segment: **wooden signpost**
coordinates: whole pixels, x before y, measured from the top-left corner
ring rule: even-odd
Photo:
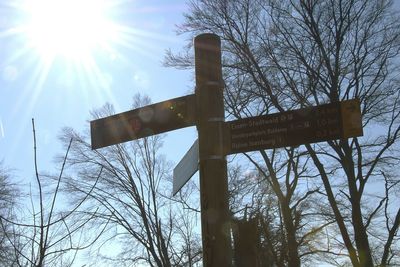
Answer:
[[[195,57],[196,91],[195,89],[197,109],[197,125],[199,145],[199,162],[200,192],[201,210],[203,257],[203,266],[209,267],[214,266],[231,266],[232,262],[232,256],[230,226],[230,218],[228,196],[227,161],[224,152],[224,132],[225,124],[224,119],[223,86],[221,58],[221,46],[219,37],[212,34],[203,34],[196,37],[194,41]]]
[[[96,149],[116,144],[141,138],[181,128],[195,125],[195,95],[189,95],[172,99],[143,107],[96,120],[90,122],[91,132],[91,141],[92,149]]]
[[[341,102],[327,104],[295,110],[241,119],[233,121],[227,122],[230,134],[228,150],[225,154],[230,154],[290,146],[296,146],[304,144],[360,136],[364,133],[362,131],[360,105],[358,100],[353,99]]]
[[[228,122],[224,120],[223,88],[220,38],[213,34],[201,34],[194,39],[195,57],[196,87],[195,94],[168,100],[90,122],[92,149],[96,149],[185,127],[197,125],[198,141],[176,169],[178,179],[174,193],[176,193],[196,170],[197,162],[199,162],[200,180],[200,191],[203,250],[203,267],[219,266],[223,267],[232,265],[231,233],[229,211],[226,155],[259,150],[312,143],[359,136],[363,135],[362,128],[360,106],[358,100],[351,100],[278,113],[246,118]]]

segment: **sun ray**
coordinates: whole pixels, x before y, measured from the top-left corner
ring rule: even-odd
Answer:
[[[0,139],[5,137],[5,134],[2,121],[1,116],[0,118]]]
[[[43,87],[51,67],[52,62],[48,61],[47,62],[43,62],[34,69],[34,71],[30,77],[30,80],[26,84],[26,88],[21,92],[23,92],[19,100],[16,104],[14,108],[16,112],[19,110],[25,110],[30,114],[33,109],[35,104],[42,91]]]
[[[115,97],[117,97],[112,92],[112,88],[104,84],[104,79],[101,71],[98,65],[93,59],[89,58],[81,62],[80,66],[82,71],[78,71],[82,80],[85,80],[85,84],[91,84],[95,85],[95,90],[102,92],[102,95],[98,94],[95,94],[96,98],[100,96],[104,98],[108,101],[112,103],[119,103]],[[93,95],[93,90],[86,90],[85,93],[88,99]],[[117,110],[121,107],[116,106]],[[98,87],[101,86],[101,88]]]
[[[29,89],[23,90],[15,109],[33,109],[44,90],[43,86],[47,86],[46,82],[55,80],[54,76],[53,67],[71,72],[70,76],[75,79],[74,90],[84,89],[79,92],[88,103],[93,98],[95,103],[102,103],[106,100],[114,103],[120,103],[108,77],[107,67],[103,64],[105,60],[113,61],[112,57],[116,58],[121,65],[132,66],[136,64],[133,59],[126,56],[127,52],[131,55],[152,60],[159,61],[161,57],[159,43],[166,41],[172,43],[176,40],[155,30],[140,29],[131,24],[134,20],[130,17],[140,11],[132,10],[127,14],[126,7],[133,4],[127,0],[15,0],[12,8],[19,10],[23,15],[19,15],[19,20],[5,31],[0,30],[0,41],[4,38],[12,38],[17,45],[13,52],[8,54],[5,62],[12,64],[16,62],[22,62],[20,68],[30,73],[30,79],[27,86]],[[65,86],[62,85],[61,72],[55,85],[64,90],[69,86],[67,81]],[[144,12],[157,12],[150,10],[144,10]],[[121,108],[116,106],[117,110]]]

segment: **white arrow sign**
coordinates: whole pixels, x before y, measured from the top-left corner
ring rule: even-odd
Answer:
[[[173,172],[173,196],[177,195],[176,194],[186,183],[198,170],[199,160],[199,145],[197,139],[194,143],[174,169]]]

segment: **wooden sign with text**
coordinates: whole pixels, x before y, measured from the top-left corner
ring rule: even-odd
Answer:
[[[274,148],[289,146],[295,146],[303,144],[360,136],[363,134],[359,101],[354,99],[345,101],[278,113],[246,118],[233,121],[227,122],[230,135],[227,154],[232,154]]]
[[[95,149],[112,145],[170,131],[181,128],[195,125],[195,95],[189,95],[172,99],[143,107],[96,120],[90,122],[92,149]]]

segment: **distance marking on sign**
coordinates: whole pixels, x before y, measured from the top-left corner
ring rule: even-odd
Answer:
[[[361,119],[360,105],[358,100],[354,99],[341,102],[327,104],[295,110],[241,119],[233,121],[227,122],[230,134],[227,154],[231,154],[265,149],[299,145],[304,144],[359,136],[363,135]]]

